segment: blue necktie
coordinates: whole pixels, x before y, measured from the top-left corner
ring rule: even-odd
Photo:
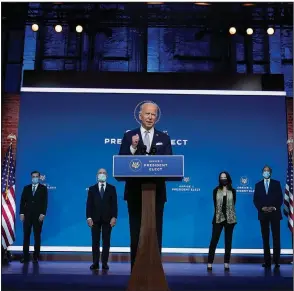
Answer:
[[[269,184],[268,180],[266,180],[266,194],[268,194]]]
[[[32,190],[33,193],[33,197],[34,195],[36,190],[36,186],[34,184],[33,188],[33,192]]]
[[[104,184],[101,184],[100,193],[102,199],[104,195]]]

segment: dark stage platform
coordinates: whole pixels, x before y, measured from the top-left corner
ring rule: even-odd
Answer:
[[[34,265],[31,261],[28,265],[23,265],[15,261],[6,266],[2,266],[2,290],[10,291],[27,290],[86,290],[109,291],[125,291],[129,279],[130,267],[129,263],[109,263],[110,269],[108,272],[93,272],[89,270],[90,262],[40,262]],[[262,268],[260,264],[232,264],[230,272],[225,272],[223,268],[223,264],[215,264],[212,272],[207,272],[205,264],[173,263],[164,263],[164,268],[171,291],[234,290],[262,291],[277,290],[293,290],[293,266],[290,264],[283,264],[278,271],[273,269],[266,271]]]

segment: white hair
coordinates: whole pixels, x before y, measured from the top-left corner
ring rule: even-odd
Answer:
[[[146,101],[148,102],[143,102],[145,103],[141,104],[139,113],[141,114],[142,111],[144,106],[147,105],[151,105],[156,106],[156,116],[157,114],[159,109],[158,105],[154,102],[150,101]]]

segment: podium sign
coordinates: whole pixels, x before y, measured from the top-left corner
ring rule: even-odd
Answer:
[[[120,179],[121,178],[152,178],[156,177],[161,178],[166,178],[166,180],[176,180],[184,178],[184,155],[172,155],[174,156],[160,155],[149,156],[147,155],[130,155],[132,156],[114,155],[113,158],[113,177]]]

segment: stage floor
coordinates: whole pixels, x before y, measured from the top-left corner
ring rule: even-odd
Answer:
[[[109,263],[110,269],[107,273],[101,271],[93,272],[89,270],[90,262],[39,262],[39,264],[30,263],[23,265],[18,262],[14,261],[6,266],[2,266],[2,290],[10,291],[27,290],[86,290],[109,291],[121,291],[126,289],[130,273],[130,267],[129,263]],[[260,264],[232,264],[230,272],[225,272],[223,268],[223,264],[214,264],[213,271],[207,272],[205,264],[173,263],[163,263],[170,290],[173,291],[232,290],[264,291],[275,290],[293,290],[293,266],[284,264],[277,270],[273,269],[266,271],[262,268]]]

